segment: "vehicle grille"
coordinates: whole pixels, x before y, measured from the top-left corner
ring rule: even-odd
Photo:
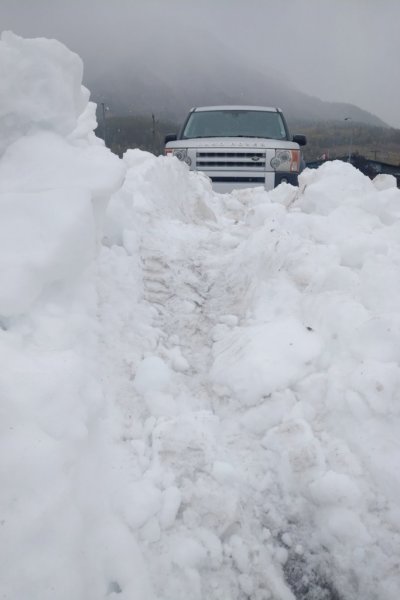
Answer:
[[[216,177],[212,176],[211,179],[213,182],[226,183],[256,183],[265,184],[265,177],[254,177],[224,176],[218,176]]]
[[[205,168],[214,168],[218,169],[222,168],[235,169],[239,168],[264,171],[266,158],[265,153],[261,152],[223,152],[207,151],[203,152],[199,151],[196,154],[196,168],[200,169]]]

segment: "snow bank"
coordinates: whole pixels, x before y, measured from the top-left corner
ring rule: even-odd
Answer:
[[[98,227],[108,196],[119,186],[124,174],[124,166],[93,136],[94,108],[88,101],[88,91],[81,87],[82,64],[79,58],[58,42],[46,40],[25,40],[6,32],[0,40],[0,350],[2,368],[0,376],[1,406],[0,466],[1,488],[0,596],[14,600],[22,598],[43,599],[100,598],[117,574],[127,570],[122,561],[113,564],[115,549],[123,547],[126,554],[136,552],[132,541],[118,518],[109,513],[107,489],[113,484],[114,455],[112,449],[104,451],[110,443],[110,412],[99,384],[97,302],[94,259],[97,252]]]
[[[400,378],[400,276],[400,192],[389,180],[372,182],[346,163],[327,163],[316,171],[306,170],[301,177],[302,193],[294,195],[288,185],[255,202],[246,217],[253,230],[232,252],[218,289],[238,289],[243,298],[238,306],[233,298],[227,310],[238,318],[234,326],[218,325],[215,332],[214,359],[211,375],[223,403],[229,398],[243,427],[264,447],[263,467],[259,473],[260,480],[272,471],[281,491],[280,517],[290,518],[282,533],[290,535],[291,543],[282,542],[288,553],[285,569],[293,590],[300,594],[304,572],[311,580],[318,569],[336,589],[340,598],[397,598],[400,581],[397,568],[400,527],[398,516],[400,445],[398,441],[400,410],[398,401]],[[300,558],[293,549],[297,542],[304,549]]]

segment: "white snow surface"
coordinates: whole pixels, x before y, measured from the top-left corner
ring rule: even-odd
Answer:
[[[94,135],[94,109],[81,85],[81,60],[55,40],[26,40],[6,32],[0,41],[0,356],[1,429],[0,446],[0,597],[9,600],[188,600],[399,600],[400,564],[400,193],[391,177],[380,177],[372,182],[348,164],[335,161],[302,173],[299,190],[283,183],[269,194],[260,188],[223,195],[214,194],[207,177],[189,171],[180,161],[130,149],[120,161]]]

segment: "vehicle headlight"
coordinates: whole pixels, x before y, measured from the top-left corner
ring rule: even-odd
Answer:
[[[186,163],[189,167],[192,163],[192,159],[188,156],[188,152],[187,149],[181,148],[166,148],[164,153],[168,156],[175,156],[179,160]]]
[[[275,157],[272,158],[270,162],[271,167],[276,171],[298,172],[300,164],[300,150],[281,150],[277,149],[275,152]]]

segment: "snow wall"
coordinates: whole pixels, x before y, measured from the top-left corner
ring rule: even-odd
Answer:
[[[107,490],[114,485],[107,464],[114,459],[112,451],[103,456],[112,436],[112,412],[103,394],[98,361],[99,329],[97,318],[96,264],[99,230],[107,201],[124,179],[124,164],[94,136],[95,108],[82,84],[82,61],[58,42],[43,39],[26,40],[5,32],[0,42],[0,350],[2,366],[0,376],[1,414],[0,459],[1,489],[0,595],[4,598],[56,599],[100,598],[105,596],[117,544],[119,548],[132,544],[119,530],[122,526],[110,511]],[[134,556],[135,549],[125,547],[125,554]]]
[[[302,174],[300,191],[284,184],[269,194],[259,188],[216,196],[204,176],[190,172],[179,161],[130,150],[120,162],[94,135],[94,106],[82,84],[81,59],[54,40],[25,40],[6,32],[0,41],[0,310],[1,394],[0,592],[8,600],[96,600],[112,597],[128,600],[245,600],[359,600],[397,600],[400,587],[399,427],[400,349],[400,193],[389,176],[370,181],[349,165],[336,162]]]

